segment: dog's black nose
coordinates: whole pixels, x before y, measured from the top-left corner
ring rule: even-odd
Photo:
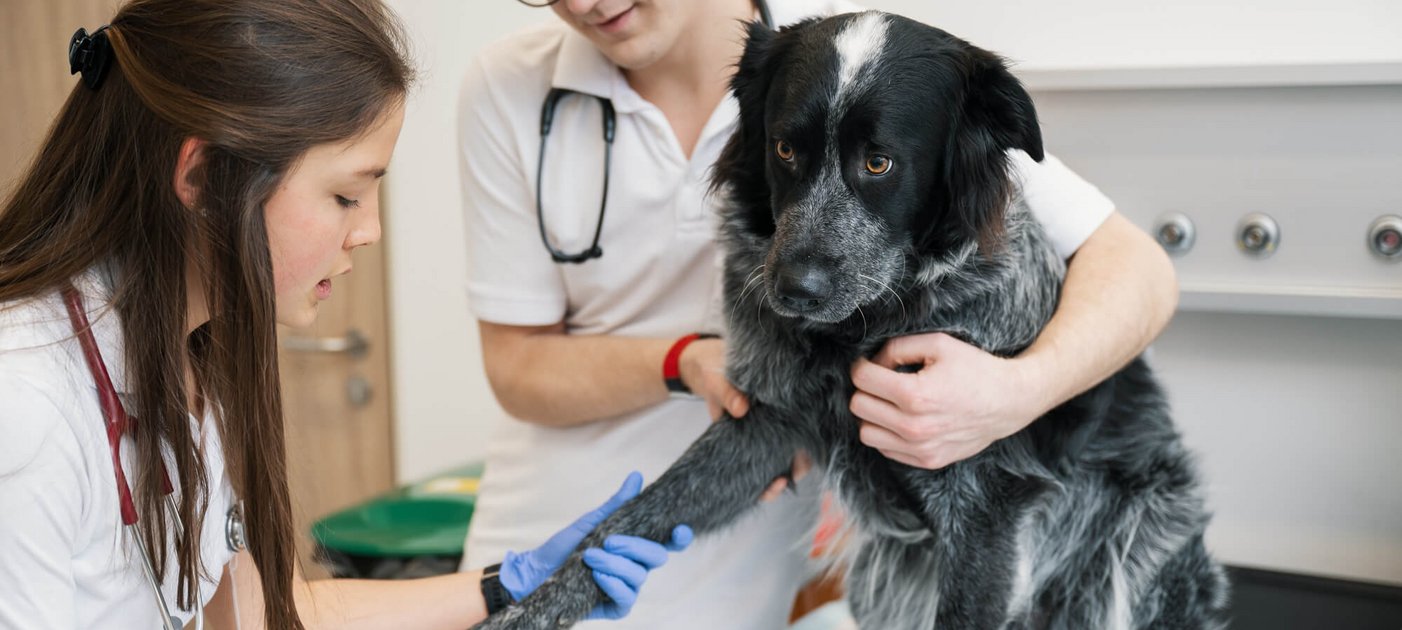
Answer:
[[[829,274],[819,265],[790,265],[781,270],[776,280],[776,294],[781,303],[786,307],[803,312],[815,310],[831,296],[832,284]]]

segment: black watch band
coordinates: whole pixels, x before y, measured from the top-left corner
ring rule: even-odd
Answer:
[[[499,577],[501,565],[499,562],[484,569],[480,585],[482,594],[486,604],[486,609],[489,616],[509,606],[514,603],[514,599],[501,582]]]

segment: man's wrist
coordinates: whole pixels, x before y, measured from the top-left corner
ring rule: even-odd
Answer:
[[[1021,425],[1012,428],[1010,435],[1019,431],[1050,411],[1064,401],[1057,392],[1056,384],[1048,381],[1048,371],[1043,364],[1043,353],[1031,354],[1026,353],[1006,360],[1009,366],[1014,372],[1014,377],[1011,382],[1017,383],[1020,391],[1025,392],[1025,396],[1015,396],[1011,399],[1023,401],[1021,407],[1015,411]]]
[[[703,340],[719,338],[716,334],[692,333],[678,338],[669,349],[664,359],[662,368],[665,387],[672,396],[693,397],[697,395],[683,377],[685,351],[695,342]]]

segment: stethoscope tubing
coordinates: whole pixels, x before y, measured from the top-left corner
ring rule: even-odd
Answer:
[[[162,627],[168,630],[175,630],[179,627],[166,602],[143,536],[137,524],[139,519],[120,458],[120,439],[131,424],[131,418],[127,415],[113,384],[88,320],[81,295],[70,283],[61,292],[73,330],[83,351],[84,358],[96,385],[112,458],[119,500],[123,529],[131,535],[141,559],[141,568],[162,616]],[[173,496],[173,486],[163,461],[159,462],[163,480],[162,491],[177,531],[184,530]],[[195,597],[196,619],[203,618],[203,600],[197,593]]]
[[[555,263],[581,264],[589,260],[602,257],[603,252],[599,245],[607,203],[610,178],[612,148],[616,132],[616,116],[612,101],[607,97],[594,95],[601,105],[603,118],[603,135],[605,143],[603,186],[598,217],[590,246],[577,253],[567,253],[558,249],[550,242],[543,209],[543,188],[545,157],[548,136],[553,126],[556,106],[563,97],[576,92],[564,88],[552,87],[542,102],[540,125],[540,145],[538,153],[535,187],[536,212],[541,241]],[[767,0],[754,0],[754,4],[760,15],[761,22],[770,29],[775,28]]]

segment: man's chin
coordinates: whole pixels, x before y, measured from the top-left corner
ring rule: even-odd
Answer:
[[[592,41],[611,63],[626,71],[634,71],[643,70],[655,64],[663,57],[668,47],[661,45],[662,35],[643,27],[635,27],[622,36],[612,37],[597,35]]]

